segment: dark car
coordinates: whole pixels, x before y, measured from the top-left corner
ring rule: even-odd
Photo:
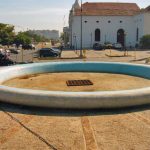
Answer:
[[[14,63],[16,62],[14,62],[10,59],[9,59],[7,55],[0,53],[0,66],[8,66],[16,64]]]
[[[28,44],[30,45],[22,45],[22,49],[27,50],[35,50],[35,46],[32,44]]]
[[[18,54],[18,53],[17,49],[14,49],[13,48],[9,49],[10,52],[14,54]]]
[[[37,51],[39,57],[56,57],[60,56],[61,52],[59,49],[49,48],[43,48],[39,50],[38,49],[38,53]]]
[[[96,50],[103,50],[104,48],[104,46],[102,44],[96,43],[93,45],[93,49]]]

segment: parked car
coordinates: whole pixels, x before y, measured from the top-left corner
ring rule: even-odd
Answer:
[[[96,50],[103,50],[104,49],[104,45],[97,43],[96,42],[93,46],[93,49]]]
[[[1,53],[5,54],[5,50],[1,48],[0,49],[0,53]]]
[[[123,47],[121,43],[115,43],[114,45],[113,43],[113,48],[116,49],[122,49]]]
[[[8,49],[6,49],[6,52],[9,54],[12,52]]]
[[[10,55],[10,51],[9,50],[1,49],[0,48],[0,53],[8,56]]]
[[[7,56],[10,56],[11,52],[8,48],[7,50],[6,48],[5,53]]]
[[[49,48],[43,48],[37,51],[38,58],[39,56],[40,58],[43,57],[56,57],[60,56],[61,52],[59,49]]]
[[[113,47],[114,46],[110,43],[106,43],[105,45],[105,49],[112,49]]]
[[[27,50],[35,50],[35,45],[31,44],[27,45],[22,45],[22,49]]]
[[[5,66],[14,65],[16,63],[10,59],[9,58],[7,55],[0,53],[0,66]]]
[[[12,48],[8,50],[10,51],[10,52],[14,54],[18,54],[19,53],[17,49]]]

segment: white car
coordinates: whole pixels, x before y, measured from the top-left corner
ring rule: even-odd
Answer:
[[[121,43],[115,43],[114,45],[113,43],[113,48],[118,49],[122,49],[123,48]]]
[[[17,52],[20,53],[22,51],[18,49],[17,48]]]
[[[5,54],[5,50],[4,49],[0,49],[0,53]]]
[[[10,55],[11,51],[8,49],[6,49],[5,52]]]

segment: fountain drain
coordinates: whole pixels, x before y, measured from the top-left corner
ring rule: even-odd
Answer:
[[[67,86],[89,86],[94,84],[89,80],[69,80],[66,82]]]

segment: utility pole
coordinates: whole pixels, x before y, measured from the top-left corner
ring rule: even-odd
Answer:
[[[22,63],[24,60],[23,56],[24,58],[24,52],[22,51],[24,51],[22,47],[21,54]]]
[[[92,43],[93,41],[92,35],[92,31],[90,35],[91,35],[91,49],[93,45]]]
[[[82,5],[82,0],[81,1],[81,43],[80,56],[82,59],[83,55],[82,53],[83,45],[82,46],[83,42],[82,39],[83,41],[82,37],[83,38],[82,28],[82,24],[83,24],[82,22],[83,18],[83,13],[82,15],[83,10]]]
[[[63,41],[65,48],[66,46],[66,31],[63,31],[64,35],[64,39],[61,40]],[[63,21],[63,30],[65,27],[65,16],[64,14]]]
[[[73,34],[72,27],[72,23],[73,25],[72,21],[72,17],[73,13],[72,15],[73,11],[72,9],[71,12],[71,18],[70,22],[71,20],[70,24],[71,22],[70,26],[71,28],[70,35],[71,33],[70,38],[70,45],[72,50],[73,37],[71,36],[73,36],[72,32]]]

